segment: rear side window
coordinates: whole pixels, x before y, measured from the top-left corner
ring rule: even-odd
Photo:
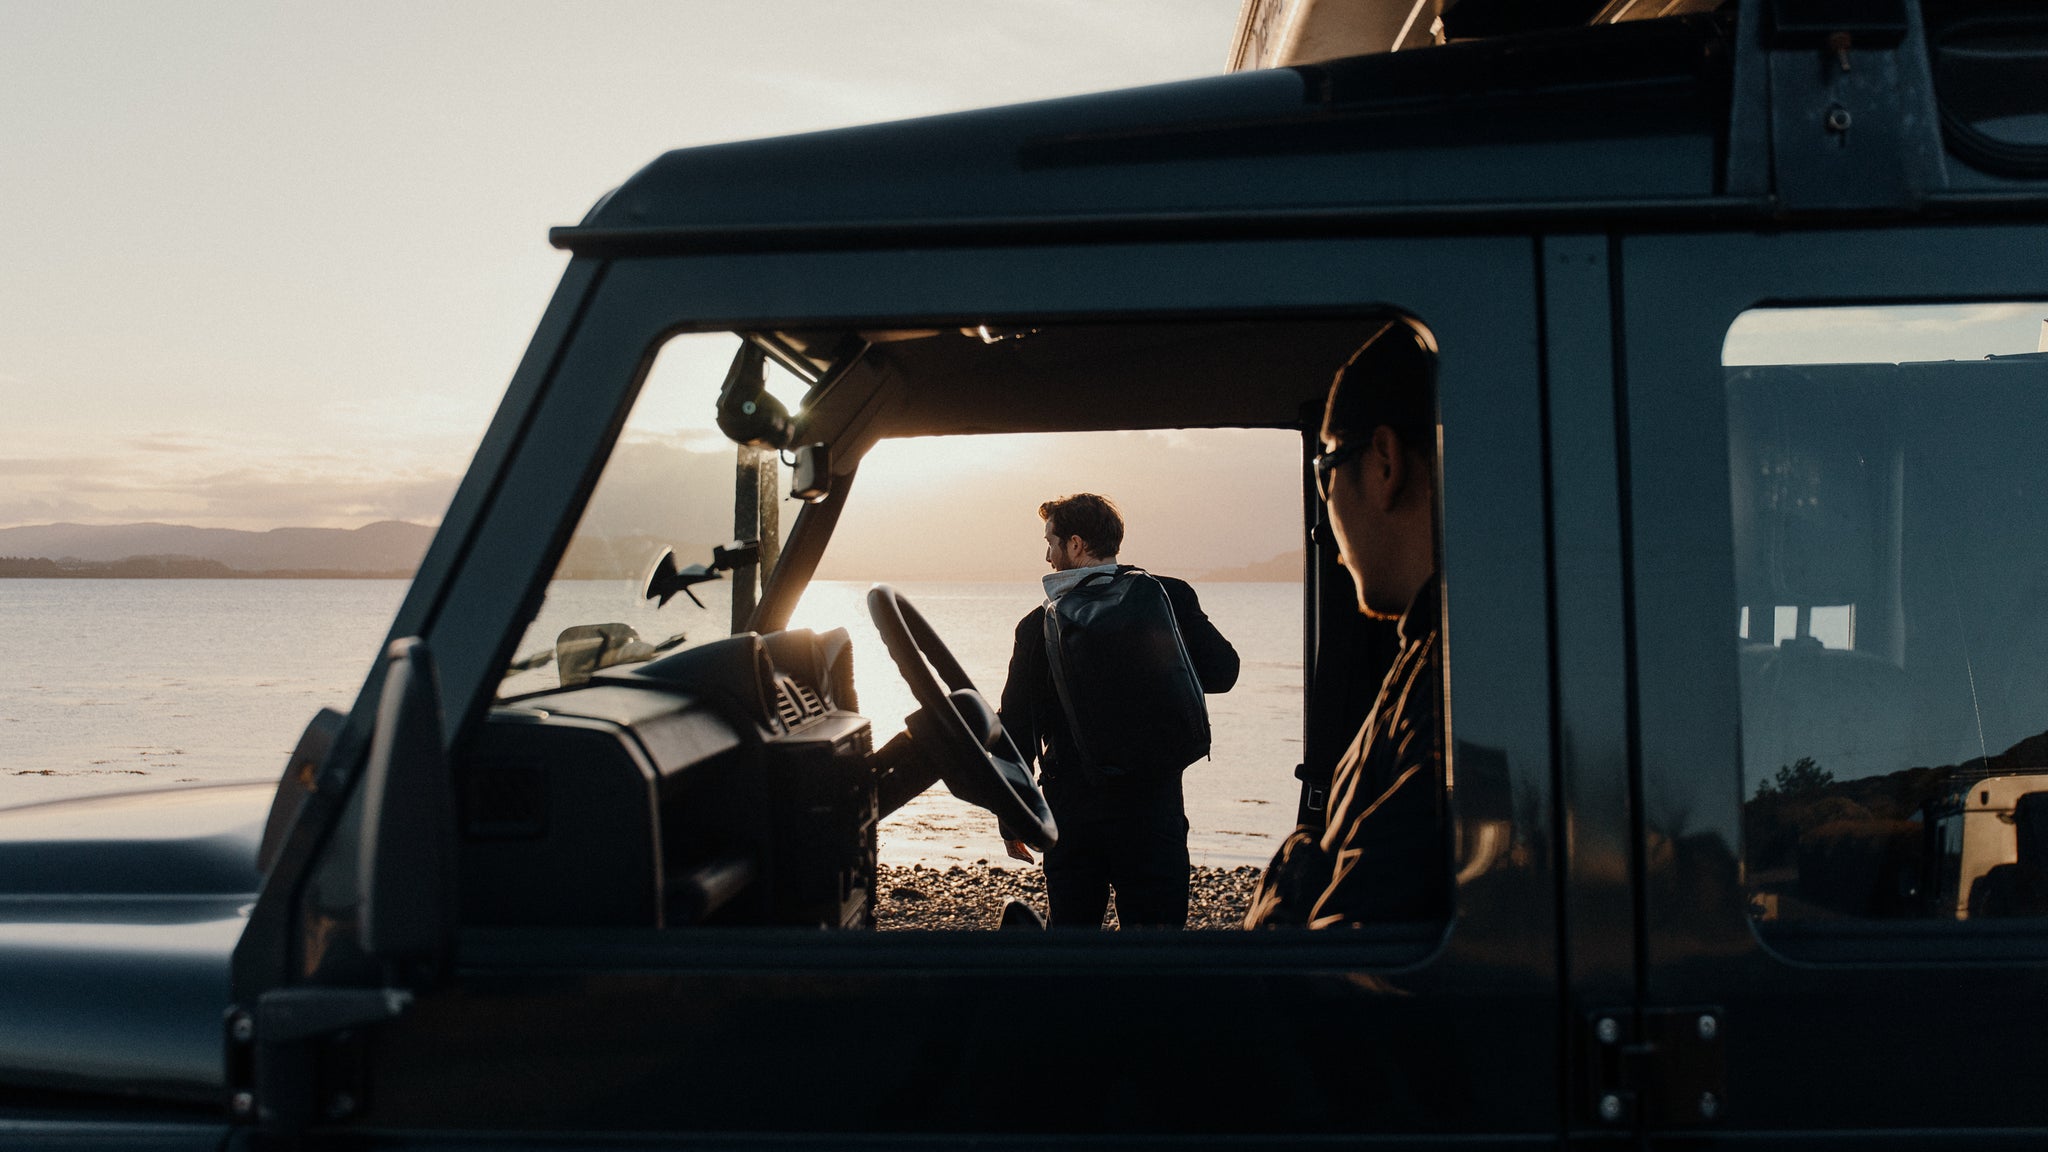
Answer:
[[[1729,422],[1730,493],[1737,599],[1729,614],[1740,665],[1744,862],[1752,917],[1763,922],[1870,919],[1962,922],[2048,915],[2048,461],[2040,450],[2048,418],[2048,302],[1924,306],[1753,310],[1737,319],[1724,346]]]

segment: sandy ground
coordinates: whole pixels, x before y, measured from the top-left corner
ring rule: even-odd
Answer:
[[[1026,900],[1042,917],[1046,914],[1043,874],[1038,868],[979,861],[974,865],[945,868],[882,866],[879,885],[878,928],[882,930],[981,930],[995,927],[1007,898]],[[1261,870],[1247,865],[1232,869],[1192,868],[1189,929],[1239,929]],[[1104,927],[1113,929],[1119,926],[1113,900]]]

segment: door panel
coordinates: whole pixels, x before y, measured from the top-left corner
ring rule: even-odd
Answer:
[[[1948,594],[1915,590],[1915,540],[1979,512],[1976,502],[1915,502],[1972,466],[1927,454],[1949,413],[2002,401],[1990,378],[2043,370],[2023,363],[1892,367],[1891,332],[1874,328],[1869,348],[1816,346],[1807,366],[1760,376],[1721,367],[1737,317],[1756,305],[1897,305],[2048,298],[2037,228],[1922,228],[1751,236],[1632,237],[1623,244],[1630,541],[1646,905],[1644,1003],[1724,1007],[1728,1088],[1715,1131],[1917,1129],[1947,1143],[2048,1122],[2048,1107],[2032,1085],[2047,1050],[2034,1023],[2048,1007],[2048,934],[2023,921],[1985,927],[1918,919],[1917,866],[1896,866],[1859,906],[1829,894],[1846,863],[1880,850],[1913,856],[1932,827],[1905,798],[1877,796],[1870,736],[1922,727],[1934,700],[1903,684],[1924,654],[2009,619],[1975,597],[1955,602],[1957,625],[1913,612]],[[1757,740],[1787,715],[1790,738],[1835,750],[1794,764],[1741,763],[1777,754]],[[1764,499],[1777,535],[1759,544],[1741,529]],[[1823,613],[1863,620],[1860,643],[1824,628]],[[1939,396],[1914,383],[1931,372],[1971,384]],[[1967,715],[1972,681],[1960,660],[1951,693]],[[1925,418],[1877,427],[1913,403],[1927,403]],[[1896,768],[1922,763],[1919,749],[1898,745]],[[1828,366],[1839,359],[1881,362],[1854,372]],[[1821,723],[1851,713],[1860,732]],[[1782,821],[1788,795],[1806,814]]]
[[[1566,933],[1568,1125],[1575,1132],[1610,1132],[1633,1125],[1625,1111],[1603,1119],[1599,1111],[1600,1086],[1588,1080],[1596,1014],[1631,1014],[1639,995],[1634,821],[1628,755],[1627,633],[1620,472],[1620,431],[1615,392],[1612,244],[1604,234],[1545,238],[1541,254],[1544,287],[1557,707],[1556,756],[1565,860],[1563,921]]]
[[[476,716],[523,622],[512,618],[550,571],[659,339],[680,327],[745,330],[768,322],[888,326],[951,317],[1079,319],[1334,315],[1400,310],[1428,325],[1441,351],[1443,557],[1454,804],[1473,830],[1490,821],[1493,849],[1460,876],[1454,921],[1418,948],[1365,931],[1307,938],[1142,936],[918,940],[749,930],[553,934],[502,929],[465,935],[456,981],[377,1033],[362,1124],[424,1132],[457,1129],[953,1132],[1359,1133],[1397,1140],[1481,1133],[1502,1146],[1554,1141],[1560,1129],[1558,954],[1540,378],[1532,248],[1527,241],[1462,238],[627,259],[608,267],[528,416],[531,425],[493,503],[443,530],[469,540],[466,556],[413,595],[440,606],[423,629],[444,662],[443,696]]]

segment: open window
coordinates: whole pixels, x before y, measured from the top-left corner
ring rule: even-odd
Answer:
[[[1440,1132],[1454,1130],[1477,1071],[1466,1047],[1428,1038],[1487,1034],[1490,1066],[1545,1067],[1558,1049],[1557,879],[1550,794],[1541,386],[1530,246],[1522,239],[1458,237],[717,254],[576,260],[396,625],[436,657],[459,884],[446,983],[414,986],[415,1008],[376,1027],[360,1099],[380,1129],[944,1133]],[[876,932],[894,816],[915,796],[949,796],[890,753],[895,660],[845,626],[828,582],[894,573],[834,570],[867,515],[916,499],[957,518],[919,537],[958,531],[961,489],[1007,444],[1157,441],[1230,559],[1203,564],[1143,539],[1165,517],[1128,490],[1129,558],[1188,579],[1219,618],[1232,592],[1206,571],[1270,560],[1266,532],[1305,549],[1294,598],[1301,686],[1214,697],[1216,767],[1229,751],[1228,705],[1274,713],[1248,753],[1274,798],[1223,829],[1281,829],[1329,802],[1318,777],[1351,743],[1389,665],[1391,624],[1364,621],[1321,519],[1307,437],[1336,371],[1400,302],[1436,338],[1445,646],[1459,740],[1449,741],[1453,822],[1433,819],[1425,834],[1456,861],[1456,915],[1336,931],[1002,931],[980,918],[947,932]],[[714,447],[701,481],[662,481],[672,500],[704,510],[712,538],[666,540],[676,577],[720,572],[650,614],[634,563],[598,582],[553,579],[613,480],[619,445],[683,432],[646,421],[664,402],[684,406]],[[238,957],[237,988],[379,979],[354,922],[364,844],[347,822],[350,796],[326,792],[327,846],[291,841]],[[721,392],[741,403],[772,395],[789,415],[787,488],[823,443],[826,484],[798,510],[775,498],[780,549],[743,627],[715,611],[738,559],[736,449],[709,438]],[[564,687],[553,663],[504,674],[576,624],[628,623],[657,653],[617,660]],[[1236,513],[1208,443],[1251,445],[1284,508],[1255,520]],[[1099,481],[1059,476],[1006,511],[1024,588],[1040,571],[1035,501]],[[1511,1105],[1513,1131],[1556,1131],[1557,1083],[1519,1080],[1486,1087]],[[954,458],[890,493],[889,458],[923,442]],[[656,394],[685,340],[712,343],[679,402]],[[613,595],[589,614],[527,628],[573,595]],[[1294,1100],[1282,1111],[1214,1108],[1231,1097]],[[994,843],[966,857],[963,874],[1007,864]],[[1032,1068],[1033,1090],[1020,1099],[1004,1067]],[[933,629],[962,656],[974,633]],[[981,633],[1015,634],[1008,606]],[[1392,1056],[1380,1036],[1420,1037]],[[1137,1075],[1146,1091],[1102,1092]]]
[[[498,704],[460,766],[464,921],[481,926],[993,928],[994,892],[1046,909],[1039,871],[1009,860],[986,789],[947,763],[871,616],[867,590],[879,580],[911,603],[991,707],[1003,692],[1020,620],[1046,599],[1039,502],[1077,491],[1101,491],[1122,502],[1129,529],[1120,561],[1192,582],[1202,609],[1235,647],[1243,670],[1231,692],[1208,697],[1212,750],[1180,776],[1189,859],[1197,868],[1190,926],[1237,928],[1261,868],[1297,821],[1321,819],[1330,766],[1354,735],[1398,646],[1392,624],[1360,619],[1306,470],[1330,376],[1384,320],[1093,325],[946,324],[883,331],[682,333],[663,345],[498,688]]]

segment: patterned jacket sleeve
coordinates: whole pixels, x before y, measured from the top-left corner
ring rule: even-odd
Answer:
[[[1409,764],[1395,784],[1351,824],[1333,856],[1330,884],[1315,902],[1307,923],[1312,927],[1425,921],[1442,917],[1445,911],[1446,862],[1440,801],[1442,792],[1440,767],[1426,760]]]
[[[1440,649],[1433,633],[1423,645],[1403,651],[1367,721],[1335,769],[1328,828],[1298,828],[1282,845],[1262,879],[1247,916],[1246,927],[1308,926],[1314,928],[1424,921],[1442,918],[1449,908],[1449,879],[1440,713],[1441,675]]]
[[[1257,886],[1247,911],[1244,926],[1249,929],[1307,926],[1315,902],[1327,888],[1331,875],[1330,861],[1314,829],[1297,827],[1282,843]]]
[[[1395,705],[1394,714],[1370,747],[1362,747],[1357,783],[1368,786],[1356,798],[1362,807],[1347,806],[1345,826],[1328,830],[1322,842],[1331,864],[1330,882],[1309,913],[1310,927],[1423,921],[1442,917],[1448,911],[1447,820],[1440,701],[1442,686],[1439,640],[1432,631],[1402,684],[1388,683],[1399,694],[1380,702]]]

